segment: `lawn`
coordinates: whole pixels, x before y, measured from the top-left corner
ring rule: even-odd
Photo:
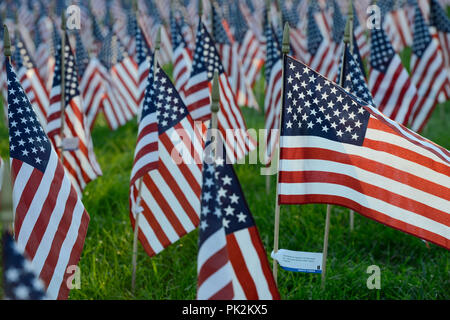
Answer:
[[[71,291],[69,299],[196,299],[196,267],[198,234],[196,230],[150,259],[139,245],[135,295],[131,291],[131,266],[133,231],[129,220],[128,197],[129,180],[137,134],[137,124],[134,120],[114,132],[109,130],[104,119],[100,116],[92,133],[97,157],[103,171],[103,176],[88,185],[84,193],[83,201],[91,218],[83,251],[79,265],[81,272],[81,289]],[[282,299],[450,299],[449,254],[447,250],[431,244],[429,249],[421,240],[383,225],[355,213],[355,229],[350,233],[348,209],[334,206],[332,210],[328,252],[326,287],[322,290],[320,275],[315,274],[295,273],[279,270],[278,285]],[[322,252],[326,205],[304,205],[300,206],[282,206],[281,211],[280,234],[280,248],[303,251]],[[273,247],[273,230],[276,176],[272,177],[270,196],[265,191],[266,177],[259,175],[261,164],[243,164],[234,166],[269,257]],[[438,106],[423,133],[424,136],[450,150],[450,100],[444,105]],[[381,270],[381,290],[369,290],[366,285],[368,275],[366,271],[369,265],[378,265]],[[264,117],[261,111],[242,109],[249,128],[259,129],[264,127]],[[0,122],[0,154],[5,160],[8,156],[8,132],[3,122]],[[256,85],[258,100],[262,103],[262,81]]]

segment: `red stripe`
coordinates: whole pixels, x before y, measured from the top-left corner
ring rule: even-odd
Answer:
[[[226,235],[229,258],[234,270],[236,276],[246,296],[246,299],[252,300],[256,300],[259,298],[255,283],[246,265],[245,259],[242,254],[241,250],[237,241],[233,233]]]
[[[232,282],[230,282],[219,291],[215,294],[208,299],[210,300],[230,300],[233,298],[234,294]]]
[[[228,259],[227,248],[225,245],[223,248],[219,250],[207,259],[203,264],[200,269],[198,273],[198,288],[209,278],[215,273],[228,263]]]

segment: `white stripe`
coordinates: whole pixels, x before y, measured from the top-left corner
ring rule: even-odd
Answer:
[[[231,265],[228,261],[224,266],[212,274],[209,278],[204,281],[197,291],[197,300],[207,300],[213,296],[227,285],[232,281],[231,274]]]

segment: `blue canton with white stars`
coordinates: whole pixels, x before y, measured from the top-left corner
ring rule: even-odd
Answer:
[[[416,56],[421,57],[431,42],[432,38],[428,28],[428,26],[424,19],[420,9],[418,5],[416,5],[415,17],[414,20],[413,43],[413,52]]]
[[[267,54],[265,65],[265,76],[266,82],[270,82],[270,75],[273,67],[277,62],[281,60],[281,52],[270,24],[266,18],[264,31],[266,40],[266,56]]]
[[[76,44],[76,56],[77,66],[78,76],[81,78],[83,75],[89,62],[89,56],[86,50],[80,35],[80,33],[77,29],[75,32]]]
[[[336,0],[334,0],[333,3],[334,10],[333,13],[333,18],[332,35],[333,41],[336,43],[341,43],[342,40],[344,36],[346,20],[342,14],[338,4],[337,4]]]
[[[317,10],[313,4],[310,4],[307,15],[308,22],[307,23],[307,47],[308,51],[311,55],[315,55],[319,48],[319,47],[323,40],[323,37],[319,28],[315,20],[314,15],[316,11]]]
[[[221,62],[220,57],[215,47],[214,41],[212,39],[203,23],[200,18],[197,32],[195,48],[193,60],[192,67],[191,77],[201,73],[206,72],[209,80],[212,81],[215,70],[220,74],[224,73],[224,69]]]
[[[9,133],[10,157],[20,160],[43,172],[45,171],[51,151],[51,145],[33,110],[31,105],[9,61],[6,61],[7,71],[8,97],[8,111]]]
[[[449,33],[450,33],[450,20],[446,13],[437,0],[431,0],[430,19],[430,23],[431,25],[436,27],[437,30],[442,32]]]
[[[15,42],[15,49],[13,57],[13,60],[15,64],[17,69],[20,69],[23,65],[26,69],[30,69],[34,68],[34,64],[32,59],[20,36],[17,36]]]
[[[375,106],[372,96],[368,88],[364,78],[363,74],[360,69],[359,64],[355,61],[354,57],[355,56],[351,54],[349,46],[345,46],[345,55],[344,59],[345,63],[344,69],[343,88],[352,94],[363,103],[369,104]],[[339,68],[338,76],[337,79],[340,79],[341,68]]]
[[[174,14],[171,9],[170,20],[170,26],[173,48],[177,48],[182,45],[184,49],[185,48],[187,47],[187,43],[182,35],[181,25],[177,21]]]
[[[249,28],[245,18],[241,11],[240,7],[239,6],[239,1],[235,0],[234,3],[230,4],[230,24],[234,29],[234,38],[238,43],[242,43]]]
[[[149,55],[151,51],[146,42],[142,31],[140,27],[136,24],[135,34],[136,44],[136,49],[137,61],[138,65],[140,65],[146,61],[147,59],[151,60],[150,59]]]
[[[75,58],[69,42],[70,41],[66,41],[65,46],[64,54],[65,62],[65,106],[67,106],[72,99],[79,95],[78,82],[78,77],[77,75]],[[56,52],[55,61],[55,65],[53,82],[52,87],[56,87],[61,85],[61,57],[60,59],[61,51],[61,45],[59,45]],[[68,39],[67,34],[65,39]]]
[[[13,300],[39,300],[46,299],[45,289],[42,282],[32,268],[30,263],[19,250],[12,236],[9,232],[5,232],[3,236],[3,261],[4,265],[3,274],[4,293],[6,299]]]
[[[378,29],[374,28],[371,32],[371,42],[370,63],[373,68],[385,73],[388,67],[396,53],[395,52],[383,28]]]
[[[142,114],[142,119],[146,116],[156,111],[158,122],[158,130],[160,135],[180,122],[183,118],[187,116],[188,111],[182,100],[167,74],[163,71],[159,65],[158,65],[153,79],[153,65],[152,63],[149,73],[147,87],[144,98]]]
[[[223,153],[218,152],[214,162],[211,154],[206,154],[203,169],[203,181],[201,203],[200,226],[201,231],[200,244],[209,236],[223,226],[226,234],[230,234],[246,228],[252,227],[255,224],[245,199],[238,179],[235,173],[232,165],[227,163],[225,151],[223,147]],[[204,150],[210,150],[208,141]]]
[[[370,114],[355,98],[337,85],[323,77],[303,64],[287,56],[285,60],[284,96],[282,130],[281,135],[286,136],[303,136],[307,135],[323,137],[334,141],[358,145],[363,143]]]
[[[224,28],[222,23],[222,19],[214,5],[212,6],[213,24],[214,25],[212,25],[215,43],[222,44],[230,44],[230,42],[227,34]]]

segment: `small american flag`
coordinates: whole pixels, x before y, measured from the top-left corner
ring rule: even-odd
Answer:
[[[448,75],[445,71],[445,64],[442,52],[439,48],[439,44],[437,39],[432,37],[429,30],[429,27],[425,21],[420,8],[416,5],[414,24],[412,56],[411,57],[411,75],[412,81],[417,87],[419,98],[413,109],[410,120],[411,128],[415,131],[419,132],[423,129],[427,122],[438,101],[439,95],[444,92],[445,87],[448,81]]]
[[[353,29],[355,39],[354,43],[356,44],[355,47],[357,46],[361,56],[364,60],[367,57],[370,51],[370,47],[364,27],[363,27],[359,21],[359,20],[356,9],[353,4],[353,22],[354,20]]]
[[[371,70],[369,80],[369,87],[372,93],[375,103],[379,110],[392,119],[406,126],[413,108],[418,100],[417,90],[410,78],[408,73],[402,64],[400,57],[394,50],[383,28],[371,30],[371,43],[370,64]]]
[[[218,127],[224,137],[227,137],[226,133],[227,129],[232,129],[234,134],[228,135],[227,143],[227,153],[232,161],[242,158],[249,152],[255,148],[255,143],[252,137],[248,134],[245,122],[241,111],[237,104],[235,95],[233,93],[229,79],[224,69],[214,43],[212,39],[201,20],[199,20],[196,42],[196,48],[194,53],[193,66],[189,81],[186,87],[186,102],[188,109],[194,120],[200,120],[204,121],[209,120],[211,115],[210,108],[210,88],[214,70],[219,72],[220,92],[220,110],[218,114]]]
[[[27,49],[18,32],[15,40],[15,51],[13,57],[13,61],[17,70],[17,73],[23,87],[43,127],[45,128],[47,124],[47,109],[49,105],[49,95],[46,89],[45,84],[41,78],[35,65],[31,58]]]
[[[450,20],[445,11],[436,0],[431,0],[430,15],[430,26],[433,34],[437,34],[442,51],[445,63],[447,70],[447,75],[448,81],[445,90],[445,99],[450,99]]]
[[[33,269],[32,265],[26,256],[23,250],[19,249],[13,238],[13,234],[7,231],[3,235],[3,283],[5,300],[42,300],[47,299],[43,282],[39,278],[38,274]]]
[[[176,20],[173,10],[171,10],[170,21],[170,26],[172,42],[173,52],[172,60],[173,64],[173,77],[175,86],[178,92],[183,96],[185,95],[185,88],[188,81],[190,72],[192,65],[192,59],[187,43],[184,38],[182,32],[181,26]]]
[[[142,209],[139,221],[139,230],[138,237],[148,255],[153,256],[197,227],[199,222],[200,200],[202,171],[201,157],[203,146],[202,130],[194,122],[182,100],[169,78],[159,66],[154,79],[152,65],[143,107],[142,117],[139,127],[139,135],[135,155],[135,161],[132,171],[130,190],[130,219],[134,228],[135,214]],[[139,178],[143,178],[141,190],[139,192]],[[159,121],[155,127],[155,116]]]
[[[309,65],[310,67],[326,77],[333,76],[333,71],[337,71],[337,68],[333,69],[335,62],[335,56],[334,47],[332,44],[333,41],[327,37],[324,37],[319,28],[314,15],[314,6],[311,4],[308,9],[307,39],[307,55],[304,59],[305,63]]]
[[[222,143],[219,138],[219,147],[223,152],[218,151],[214,161],[210,155],[205,155],[205,161],[203,169],[203,180],[201,210],[199,231],[198,274],[198,282],[197,299],[241,299],[258,300],[279,299],[279,294],[267,260],[267,256],[251,213],[247,204],[238,179],[234,171],[233,166],[225,161],[226,155]]]
[[[360,102],[341,88],[291,57],[286,57],[284,62],[285,72],[285,102],[282,113],[278,194],[280,204],[328,203],[345,206],[379,222],[449,249],[450,243],[449,205],[450,201],[450,152],[386,117],[375,108]],[[301,74],[299,79],[294,76],[297,72]],[[298,103],[294,104],[294,99],[298,99]]]
[[[282,94],[282,56],[272,28],[267,18],[265,22],[266,52],[267,56],[266,61],[266,84],[265,103],[264,107],[265,113],[265,128],[267,131],[265,159],[265,163],[269,164],[272,158],[274,150],[277,146],[277,134],[273,134],[274,130],[279,130],[279,126]]]
[[[395,51],[399,53],[405,49],[405,47],[410,47],[412,44],[412,29],[407,17],[406,12],[404,8],[398,8],[387,13],[383,25]]]
[[[9,131],[11,166],[11,175],[13,190],[13,206],[15,214],[14,230],[18,247],[25,252],[31,260],[31,265],[43,281],[50,299],[66,299],[69,292],[66,282],[69,275],[66,271],[68,266],[77,264],[81,254],[89,221],[89,217],[70,179],[59,160],[57,155],[38,120],[25,93],[9,62],[6,61],[8,76]]]
[[[85,117],[81,97],[78,86],[78,79],[75,59],[69,43],[67,42],[64,49],[65,79],[65,103],[64,132],[64,138],[78,138],[78,149],[73,151],[60,151],[64,159],[64,166],[68,173],[76,190],[80,197],[86,185],[102,174],[101,170],[94,153],[92,140],[90,132],[86,127]],[[50,105],[47,116],[47,133],[54,147],[59,148],[62,143],[60,134],[61,124],[61,50],[57,50],[56,57],[56,62],[52,88],[50,96]]]

